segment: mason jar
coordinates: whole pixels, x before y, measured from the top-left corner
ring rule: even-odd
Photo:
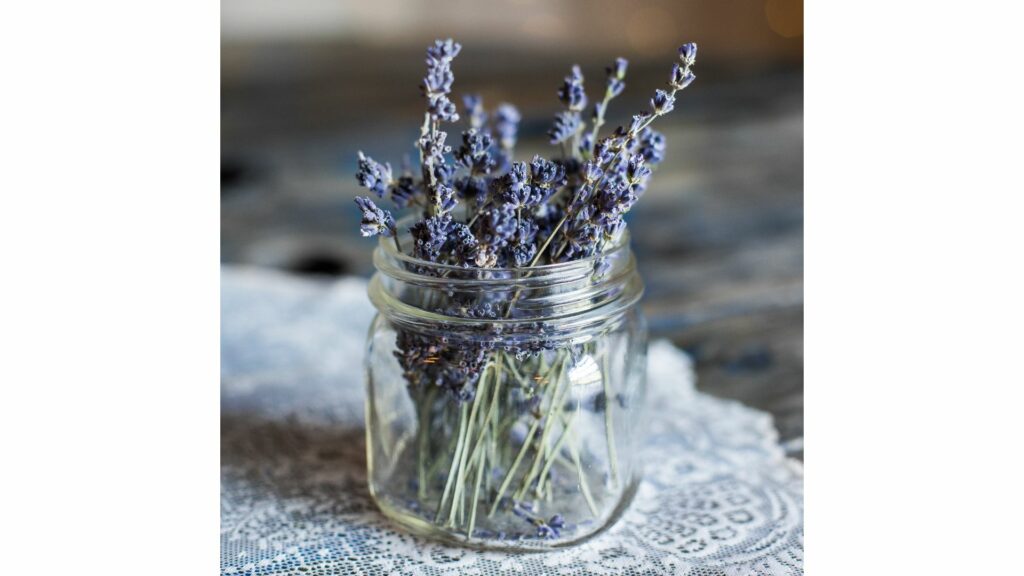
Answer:
[[[589,259],[525,268],[465,268],[417,260],[397,250],[392,238],[382,239],[374,254],[375,271],[368,293],[378,312],[369,332],[365,360],[368,482],[371,495],[386,516],[409,531],[431,538],[487,549],[542,549],[571,545],[596,534],[614,523],[631,501],[641,475],[638,445],[642,442],[647,338],[645,322],[638,304],[643,288],[626,236],[615,245]],[[398,240],[409,247],[411,239],[406,235]]]

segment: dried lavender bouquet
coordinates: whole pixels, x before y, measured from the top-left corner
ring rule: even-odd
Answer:
[[[635,272],[625,244],[625,215],[643,195],[653,170],[664,158],[665,138],[650,125],[675,107],[677,93],[692,83],[697,47],[692,42],[681,46],[666,88],[655,91],[650,108],[602,138],[608,104],[623,91],[628,62],[620,57],[606,69],[603,97],[589,109],[581,69],[575,65],[556,93],[563,106],[547,135],[559,154],[520,162],[514,156],[520,115],[514,106],[502,103],[489,114],[478,95],[463,98],[468,124],[457,147],[449,146],[443,126],[461,120],[452,99],[452,64],[462,47],[448,38],[428,47],[422,91],[428,103],[416,145],[419,171],[406,166],[400,172],[359,152],[357,180],[377,197],[416,214],[399,223],[369,197],[357,197],[363,235],[390,238],[378,248],[379,293],[393,295],[374,299],[382,313],[396,301],[425,315],[416,322],[382,321],[371,334],[368,446],[371,463],[371,491],[387,515],[426,535],[459,535],[471,542],[545,542],[585,537],[611,522],[621,509],[638,470],[619,449],[631,452],[636,426],[630,410],[640,399],[632,376],[642,372],[642,338],[621,329],[622,319],[611,317],[596,334],[563,327],[565,317],[604,306],[601,294],[624,295]],[[395,361],[404,383],[402,398],[386,398],[382,364]],[[585,276],[571,275],[575,262],[589,265]],[[384,347],[393,358],[380,356]]]

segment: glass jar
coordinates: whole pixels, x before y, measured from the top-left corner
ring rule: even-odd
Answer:
[[[367,391],[366,412],[369,491],[384,514],[415,534],[481,548],[500,549],[543,549],[575,544],[610,526],[630,503],[642,472],[637,456],[642,434],[646,360],[646,325],[638,304],[643,289],[625,233],[619,243],[594,258],[529,268],[464,268],[419,261],[398,251],[392,238],[383,239],[373,254],[377,271],[370,282],[369,295],[378,312],[369,332],[366,359]],[[409,247],[411,239],[406,235],[399,242]]]

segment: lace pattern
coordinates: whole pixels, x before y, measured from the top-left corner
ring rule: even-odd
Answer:
[[[456,548],[425,541],[395,530],[376,509],[366,489],[364,437],[362,357],[366,332],[374,312],[367,299],[365,282],[351,278],[323,284],[263,270],[225,268],[222,274],[221,574],[252,575],[456,575],[683,574],[693,576],[803,575],[802,467],[783,455],[770,415],[697,392],[689,357],[665,341],[653,342],[649,352],[649,399],[654,407],[645,454],[645,476],[632,506],[611,530],[577,547],[546,553],[513,555]]]

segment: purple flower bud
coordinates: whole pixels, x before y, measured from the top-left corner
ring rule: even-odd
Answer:
[[[546,159],[538,155],[535,155],[530,165],[532,177],[531,181],[534,188],[543,188],[547,189],[556,188],[564,185],[566,181],[565,174],[565,169],[559,164]]]
[[[477,174],[489,174],[495,163],[489,152],[493,141],[489,133],[471,129],[462,133],[464,143],[456,153],[456,159],[465,167],[470,169]]]
[[[487,115],[483,105],[482,97],[477,94],[468,94],[463,97],[463,102],[466,110],[469,115],[470,127],[479,131],[482,129],[487,119]]]
[[[456,57],[461,50],[461,45],[450,38],[445,40],[435,40],[434,45],[427,48],[427,54],[428,58],[439,62],[450,61]]]
[[[625,83],[618,79],[612,78],[608,80],[607,88],[609,95],[613,98],[619,96],[623,92],[625,87]]]
[[[395,222],[390,212],[381,209],[375,205],[373,201],[365,197],[356,197],[355,201],[362,213],[361,224],[361,236],[368,237],[378,235],[388,237],[393,235],[395,226]]]
[[[583,136],[580,141],[579,150],[581,156],[585,156],[589,154],[593,148],[594,144],[594,138],[593,133],[589,132],[583,134]]]
[[[438,262],[444,246],[448,240],[448,236],[452,223],[451,215],[445,214],[425,219],[415,224],[409,229],[414,241],[413,254],[416,258],[433,262]]]
[[[438,182],[431,192],[430,196],[430,200],[437,214],[445,214],[451,211],[456,206],[455,192],[453,188],[443,183]]]
[[[452,252],[457,264],[464,267],[469,267],[473,265],[477,254],[478,246],[478,242],[474,235],[466,224],[456,222],[451,225],[449,233],[449,237],[452,243]]]
[[[574,112],[563,112],[556,115],[554,125],[548,133],[551,144],[559,144],[568,140],[574,136],[581,129],[579,114]]]
[[[581,174],[585,180],[592,183],[599,181],[603,173],[597,161],[586,161],[582,166]]]
[[[642,112],[638,114],[633,116],[631,124],[628,132],[635,135],[648,120],[650,118],[651,114],[647,112]]]
[[[618,57],[612,65],[606,68],[606,71],[609,79],[615,79],[620,81],[624,79],[628,66],[628,62],[625,58]]]
[[[449,122],[457,122],[460,117],[457,112],[456,106],[444,94],[430,99],[428,107],[428,110],[431,115],[439,120]]]
[[[387,188],[391,183],[393,179],[392,170],[390,164],[381,164],[366,156],[360,151],[358,154],[358,167],[356,175],[357,180],[361,186],[373,192],[380,198],[382,198]]]
[[[684,89],[695,80],[695,75],[687,68],[681,67],[677,64],[674,64],[669,84],[676,91]]]
[[[410,176],[405,175],[399,178],[395,185],[390,188],[391,200],[400,208],[405,208],[410,204],[419,196],[421,192],[414,179]]]
[[[506,245],[516,229],[516,208],[509,204],[503,204],[495,208],[492,208],[483,213],[477,222],[477,236],[480,244],[488,247],[495,253]]]
[[[609,164],[611,162],[615,155],[611,148],[611,139],[606,138],[599,141],[595,146],[594,157],[598,162],[602,166]]]
[[[697,54],[697,43],[690,42],[681,46],[678,51],[681,60],[688,66],[694,65]]]
[[[507,150],[513,148],[516,142],[518,127],[521,118],[517,109],[512,104],[503,103],[498,106],[495,115],[495,129],[498,135],[502,148]]]
[[[638,150],[648,164],[655,165],[663,161],[666,144],[665,137],[660,133],[649,128],[645,128],[640,135]]]
[[[565,77],[563,85],[558,89],[558,96],[561,102],[571,111],[579,112],[586,108],[587,98],[583,86],[583,76],[578,65],[574,65],[569,76]]]
[[[655,91],[655,97],[651,99],[651,105],[655,114],[660,115],[665,114],[673,110],[675,100],[674,96],[663,90],[659,89]]]
[[[648,178],[651,174],[651,170],[644,165],[645,160],[644,156],[640,154],[637,154],[630,157],[628,163],[626,173],[627,178],[631,184],[637,184]]]

